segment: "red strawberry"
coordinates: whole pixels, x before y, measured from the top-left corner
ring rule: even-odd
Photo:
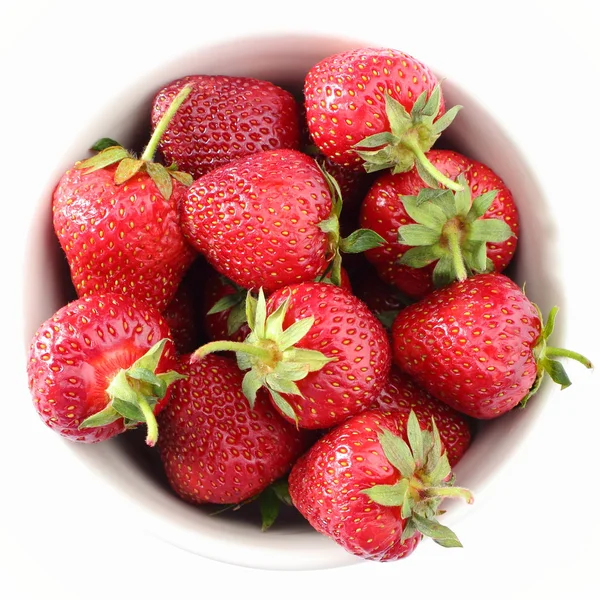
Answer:
[[[466,414],[479,419],[489,419],[497,417],[519,404],[523,405],[537,390],[545,371],[564,388],[571,383],[557,357],[573,358],[588,367],[592,366],[589,360],[575,352],[548,346],[547,341],[554,327],[556,307],[550,312],[547,324],[543,326],[539,310],[513,281],[501,274],[491,273],[474,276],[436,291],[401,311],[392,328],[394,360],[398,367],[411,376],[417,384],[436,398]]]
[[[166,122],[190,90],[186,89],[173,105],[161,126],[156,129],[141,159],[136,159],[120,146],[111,145],[92,158],[77,164],[63,175],[54,191],[52,208],[54,228],[69,263],[72,279],[79,296],[108,292],[121,293],[146,302],[159,310],[164,309],[170,301],[195,254],[184,239],[179,226],[178,205],[192,179],[185,174],[152,162],[155,148]]]
[[[252,333],[244,343],[221,341],[209,343],[198,350],[197,355],[202,356],[209,352],[228,350],[237,351],[240,368],[247,371],[244,380],[244,391],[251,403],[257,390],[263,387],[267,388],[276,407],[285,418],[303,428],[317,429],[330,427],[365,408],[376,398],[387,380],[390,367],[389,343],[383,327],[362,302],[348,292],[332,284],[311,282],[283,288],[272,294],[266,304],[262,290],[257,301],[248,295],[248,320]]]
[[[469,418],[445,404],[437,400],[420,388],[405,374],[393,366],[388,381],[380,394],[372,404],[370,410],[399,411],[408,415],[413,409],[421,422],[431,429],[431,419],[434,418],[442,442],[447,452],[448,459],[451,467],[456,465],[470,446],[472,434],[471,430],[472,426]]]
[[[307,436],[279,417],[263,391],[258,393],[254,407],[250,408],[242,390],[242,375],[234,361],[225,357],[210,355],[197,362],[190,356],[184,357],[182,371],[188,378],[180,382],[172,400],[159,418],[161,435],[159,449],[167,477],[175,492],[184,499],[193,503],[239,503],[256,495],[289,470],[296,459],[307,447]]]
[[[266,294],[286,285],[312,280],[324,273],[330,262],[334,263],[335,282],[339,283],[340,251],[359,252],[384,241],[378,236],[360,230],[341,240],[339,230],[341,203],[335,182],[322,172],[313,159],[298,151],[285,149],[251,155],[212,171],[195,181],[182,205],[181,223],[184,234],[195,248],[206,256],[215,269],[239,286],[246,289],[263,288]]]
[[[37,330],[30,347],[28,368],[29,386],[36,410],[48,426],[70,440],[90,443],[103,441],[143,422],[148,425],[148,445],[154,445],[157,435],[155,415],[163,409],[171,394],[170,384],[181,377],[174,370],[178,365],[168,326],[158,312],[142,303],[114,294],[90,296],[76,300],[61,308]]]
[[[437,429],[433,426],[433,433],[422,429],[427,423],[420,423],[415,413],[369,411],[352,417],[319,440],[296,462],[289,476],[289,492],[293,503],[315,529],[331,538],[351,553],[366,559],[381,561],[398,560],[412,553],[424,535],[428,535],[443,546],[461,546],[454,534],[435,519],[440,501],[447,496],[460,496],[472,503],[472,496],[468,490],[451,487],[452,473]]]
[[[448,190],[432,189],[426,186],[416,169],[397,175],[389,173],[380,176],[366,196],[361,209],[361,224],[374,230],[385,239],[386,243],[368,251],[365,256],[376,268],[381,278],[412,298],[420,298],[435,289],[457,279],[461,280],[474,273],[489,270],[502,271],[509,263],[515,251],[519,229],[519,217],[512,195],[502,180],[485,165],[450,150],[433,150],[426,155],[433,164],[448,177],[464,184],[465,191],[454,193]]]
[[[155,125],[165,112],[175,95],[186,85],[194,85],[193,91],[167,129],[160,143],[160,148],[165,157],[196,178],[215,168],[223,165],[234,159],[261,151],[283,148],[298,149],[300,141],[297,104],[290,93],[269,82],[251,78],[222,76],[192,75],[173,81],[158,92],[153,102],[152,121]]]
[[[323,153],[337,163],[357,168],[362,165],[369,172],[390,168],[396,173],[407,171],[416,163],[420,170],[452,189],[459,189],[456,183],[450,181],[429,162],[424,154],[431,148],[444,129],[450,125],[460,107],[454,107],[446,113],[443,97],[436,77],[427,66],[407,54],[393,49],[377,48],[361,48],[339,53],[322,60],[309,71],[305,79],[304,91],[309,131],[314,142]]]

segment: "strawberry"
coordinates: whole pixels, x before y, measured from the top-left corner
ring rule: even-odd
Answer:
[[[361,208],[361,224],[374,230],[385,239],[386,243],[368,251],[365,256],[376,268],[381,278],[412,298],[421,298],[433,290],[456,280],[462,280],[474,273],[492,270],[502,272],[513,258],[519,233],[519,216],[511,193],[502,180],[487,166],[450,150],[433,150],[427,154],[429,159],[442,173],[463,185],[464,192],[428,188],[416,169],[397,175],[386,173],[378,178],[367,195]]]
[[[557,308],[550,310],[547,323],[543,325],[539,308],[528,299],[520,288],[504,274],[491,273],[477,275],[435,291],[423,299],[405,308],[398,315],[392,327],[394,361],[398,367],[413,378],[417,384],[433,396],[459,411],[479,419],[490,419],[500,416],[519,404],[523,406],[537,390],[545,372],[564,389],[571,383],[562,365],[556,359],[560,357],[572,358],[591,369],[591,362],[580,354],[567,350],[549,346],[547,341],[553,331]]]
[[[168,305],[195,254],[184,239],[179,226],[178,205],[191,178],[174,168],[167,169],[152,160],[156,146],[166,124],[190,90],[186,88],[173,104],[162,123],[156,129],[141,158],[137,159],[120,146],[111,144],[94,157],[77,164],[63,175],[54,191],[52,208],[54,228],[68,261],[73,282],[79,296],[108,292],[121,293],[146,302],[161,311]]]
[[[179,382],[173,398],[158,418],[161,435],[159,447],[161,459],[168,479],[175,492],[186,501],[194,503],[239,503],[251,498],[288,472],[295,460],[307,448],[307,436],[281,418],[273,408],[264,391],[258,391],[254,407],[250,408],[242,390],[242,375],[234,360],[212,354],[198,361],[190,355],[182,358],[182,372],[188,378]]]
[[[320,169],[313,159],[298,151],[285,149],[254,154],[214,170],[195,181],[182,204],[181,227],[189,242],[206,257],[216,270],[243,289],[263,288],[266,294],[284,286],[310,280],[323,275],[332,262],[334,282],[339,284],[341,259],[339,252],[360,252],[382,242],[380,236],[360,230],[343,239],[338,231],[342,202],[335,181]]]
[[[321,152],[337,163],[354,168],[364,167],[369,172],[390,168],[395,173],[407,171],[416,163],[418,170],[453,190],[458,190],[461,186],[441,174],[429,161],[425,154],[454,119],[460,107],[456,106],[446,112],[444,100],[437,78],[428,67],[410,55],[393,49],[379,48],[360,48],[339,53],[326,58],[311,68],[305,77],[304,90],[307,118],[310,135]]]
[[[257,300],[247,295],[247,314],[251,335],[242,343],[223,341],[210,342],[195,352],[200,357],[210,352],[225,350],[236,351],[240,368],[247,372],[244,378],[244,392],[252,405],[257,389],[266,387],[278,411],[287,419],[303,429],[318,429],[330,427],[365,408],[377,397],[387,380],[390,367],[389,343],[382,326],[362,302],[348,292],[332,284],[308,282],[282,288],[270,296],[267,304],[261,289]]]
[[[431,429],[431,420],[434,419],[442,442],[447,452],[448,459],[451,467],[456,465],[470,446],[472,435],[472,424],[469,418],[445,404],[437,400],[420,388],[405,374],[393,365],[388,381],[381,392],[369,408],[373,410],[394,411],[400,411],[408,415],[413,409],[420,421],[426,425],[427,429]]]
[[[103,441],[145,422],[148,429],[147,444],[154,445],[158,435],[155,416],[163,409],[171,394],[171,384],[182,376],[175,371],[178,365],[175,351],[166,322],[156,310],[140,302],[115,294],[99,294],[75,300],[60,309],[38,328],[30,345],[28,369],[29,386],[35,407],[44,422],[52,429],[70,440],[89,443]]]
[[[151,117],[152,123],[156,125],[167,109],[175,95],[186,85],[193,85],[192,92],[166,130],[159,147],[165,157],[196,178],[237,158],[261,151],[285,148],[298,149],[300,141],[297,103],[290,93],[267,81],[242,77],[191,75],[171,82],[159,91],[154,98]]]
[[[436,427],[431,423],[432,432],[426,430],[413,410],[408,414],[396,411],[388,412],[373,410],[352,417],[322,437],[295,464],[289,476],[289,491],[293,504],[317,531],[330,537],[349,552],[362,558],[379,561],[399,560],[412,553],[425,534],[446,547],[461,546],[454,533],[437,521],[438,507],[443,497],[462,497],[470,503],[474,500],[469,490],[450,486],[452,472]]]

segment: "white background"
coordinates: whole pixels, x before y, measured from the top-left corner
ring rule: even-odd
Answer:
[[[445,36],[448,49],[437,60],[447,73],[468,69],[479,74],[480,96],[491,111],[514,114],[512,133],[516,139],[537,137],[543,152],[528,158],[541,177],[555,177],[554,193],[573,209],[560,224],[568,244],[570,283],[578,289],[568,309],[570,332],[567,341],[577,341],[577,349],[599,362],[597,309],[597,234],[600,198],[598,168],[598,81],[600,74],[600,15],[595,1],[441,2],[365,2],[360,12],[351,2],[246,2],[238,6],[225,2],[180,4],[176,2],[4,2],[0,9],[1,110],[1,176],[3,297],[2,394],[0,401],[0,598],[4,600],[40,599],[203,598],[315,597],[362,598],[366,596],[472,598],[598,598],[600,520],[598,508],[598,429],[600,414],[597,376],[573,364],[569,370],[576,385],[552,398],[526,444],[499,475],[490,498],[456,526],[465,549],[446,550],[427,544],[428,561],[409,560],[383,565],[367,563],[335,570],[270,572],[230,566],[204,559],[161,542],[121,514],[118,500],[78,464],[32,412],[26,387],[20,301],[16,301],[25,265],[21,245],[39,183],[36,165],[53,161],[52,137],[60,132],[60,110],[79,110],[82,120],[116,70],[134,79],[139,62],[157,60],[191,41],[245,33],[251,23],[255,32],[310,31],[370,39],[411,52],[417,46],[420,58],[429,59],[427,36]],[[538,108],[554,119],[541,123],[536,117]],[[98,86],[89,85],[91,72]]]

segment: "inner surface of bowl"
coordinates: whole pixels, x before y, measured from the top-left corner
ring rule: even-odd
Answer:
[[[305,72],[320,59],[339,51],[378,43],[330,38],[300,37],[241,39],[219,46],[201,48],[174,61],[144,72],[141,64],[139,78],[108,104],[102,114],[90,116],[90,122],[82,125],[39,199],[39,205],[28,241],[28,265],[25,316],[27,344],[41,322],[74,297],[65,260],[52,229],[50,202],[52,191],[60,174],[74,162],[85,157],[87,149],[97,138],[109,136],[138,152],[149,135],[149,114],[152,97],[158,89],[175,78],[190,74],[213,74],[248,76],[269,80],[294,92],[301,92]],[[108,442],[91,446],[66,442],[78,459],[95,472],[102,483],[113,487],[123,494],[134,510],[146,517],[149,529],[165,540],[196,553],[222,561],[254,567],[291,569],[332,567],[351,563],[356,560],[330,540],[313,531],[292,509],[266,533],[261,532],[256,508],[249,506],[239,511],[226,511],[214,516],[214,508],[195,507],[178,499],[168,486],[155,451],[144,446],[142,432],[134,431]],[[552,302],[560,303],[559,274],[550,270],[554,248],[554,224],[542,193],[526,162],[499,122],[499,116],[490,115],[448,72],[443,86],[447,107],[458,103],[464,107],[455,122],[444,135],[444,144],[485,163],[500,175],[512,191],[520,210],[521,230],[518,252],[510,273],[519,284],[527,282],[527,293],[546,313]],[[517,410],[495,421],[482,424],[468,452],[456,469],[457,483],[470,488],[479,497],[509,456],[516,450],[543,407],[547,391],[544,386],[525,411]],[[451,523],[468,513],[469,508],[457,502],[447,502],[445,522]]]

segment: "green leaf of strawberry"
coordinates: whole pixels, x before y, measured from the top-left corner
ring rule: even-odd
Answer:
[[[173,168],[167,168],[153,161],[159,142],[169,123],[181,105],[189,95],[193,87],[188,85],[181,89],[155,128],[150,140],[141,157],[138,159],[112,139],[106,137],[99,140],[92,146],[92,150],[99,150],[98,154],[78,164],[76,168],[85,169],[85,175],[108,166],[118,163],[114,178],[116,185],[121,185],[130,179],[141,170],[145,170],[155,183],[163,197],[168,201],[172,192],[172,177],[188,187],[193,182],[190,176]]]
[[[257,300],[248,292],[246,303],[246,314],[251,333],[244,342],[222,341],[209,342],[195,352],[195,357],[199,359],[212,352],[225,351],[235,351],[237,356],[238,366],[242,371],[248,371],[243,378],[242,390],[253,407],[258,389],[265,387],[270,393],[274,403],[291,419],[296,420],[296,416],[292,407],[281,394],[302,395],[295,382],[305,377],[310,372],[319,370],[334,359],[327,357],[318,351],[296,348],[296,344],[307,335],[314,322],[314,316],[297,321],[285,330],[283,324],[289,301],[289,297],[268,317],[265,296],[261,288]]]
[[[569,358],[575,360],[589,369],[594,367],[592,362],[587,358],[579,353],[566,349],[554,347],[548,345],[548,340],[554,330],[555,323],[558,307],[553,307],[548,315],[545,325],[539,305],[534,304],[539,315],[540,321],[543,325],[541,333],[533,349],[533,352],[537,367],[537,375],[534,384],[527,394],[518,405],[524,407],[529,399],[537,392],[539,388],[545,373],[547,373],[554,382],[560,385],[562,390],[569,387],[572,383],[563,365],[556,358]]]
[[[323,174],[329,186],[332,199],[332,210],[330,216],[317,225],[322,231],[328,234],[329,242],[329,251],[332,257],[330,268],[327,273],[328,278],[334,285],[341,286],[341,269],[342,261],[341,252],[353,254],[361,253],[374,248],[385,243],[384,239],[377,233],[369,229],[358,229],[345,238],[341,238],[339,219],[342,211],[343,201],[341,190],[337,181],[319,162],[315,161]]]
[[[146,443],[151,446],[155,445],[158,438],[158,427],[153,410],[157,403],[164,398],[168,387],[172,383],[180,379],[185,379],[185,376],[173,371],[159,374],[155,373],[166,345],[166,338],[159,341],[127,369],[121,369],[111,381],[106,391],[110,401],[104,409],[88,417],[79,425],[80,429],[105,425],[115,421],[121,417],[125,419],[129,427],[135,426],[142,422],[146,423],[148,430]]]
[[[403,196],[402,201],[406,212],[416,223],[400,227],[398,231],[398,239],[401,244],[415,247],[403,254],[400,259],[400,263],[415,268],[420,268],[438,260],[433,272],[433,282],[436,287],[441,287],[453,281],[466,279],[469,275],[486,272],[493,267],[487,259],[486,252],[486,244],[503,242],[514,235],[509,225],[501,219],[483,218],[496,196],[496,191],[487,192],[479,196],[472,202],[470,189],[463,174],[456,179],[463,189],[459,191],[422,189],[417,196]]]
[[[378,133],[368,137],[355,145],[356,153],[365,161],[364,166],[368,173],[384,169],[391,169],[393,173],[406,172],[416,165],[425,182],[432,187],[437,187],[440,183],[451,190],[460,191],[464,188],[461,183],[453,181],[440,172],[428,159],[424,152],[430,150],[441,134],[453,121],[461,107],[455,106],[446,112],[436,121],[441,109],[441,96],[439,84],[437,84],[427,99],[427,91],[423,91],[418,97],[409,114],[401,103],[392,97],[389,93],[385,95],[385,108],[391,131]]]
[[[446,453],[442,448],[439,432],[432,418],[432,432],[421,428],[415,413],[412,409],[407,422],[406,432],[408,443],[387,429],[383,429],[378,435],[380,444],[386,458],[398,471],[402,477],[395,483],[390,485],[376,485],[361,491],[373,501],[383,506],[400,506],[402,518],[408,520],[403,533],[404,541],[416,531],[433,538],[439,544],[446,547],[460,547],[461,543],[452,531],[438,522],[435,517],[440,513],[438,507],[442,499],[450,496],[461,497],[469,503],[473,503],[473,497],[470,491],[463,488],[454,487],[450,479],[452,474]]]

